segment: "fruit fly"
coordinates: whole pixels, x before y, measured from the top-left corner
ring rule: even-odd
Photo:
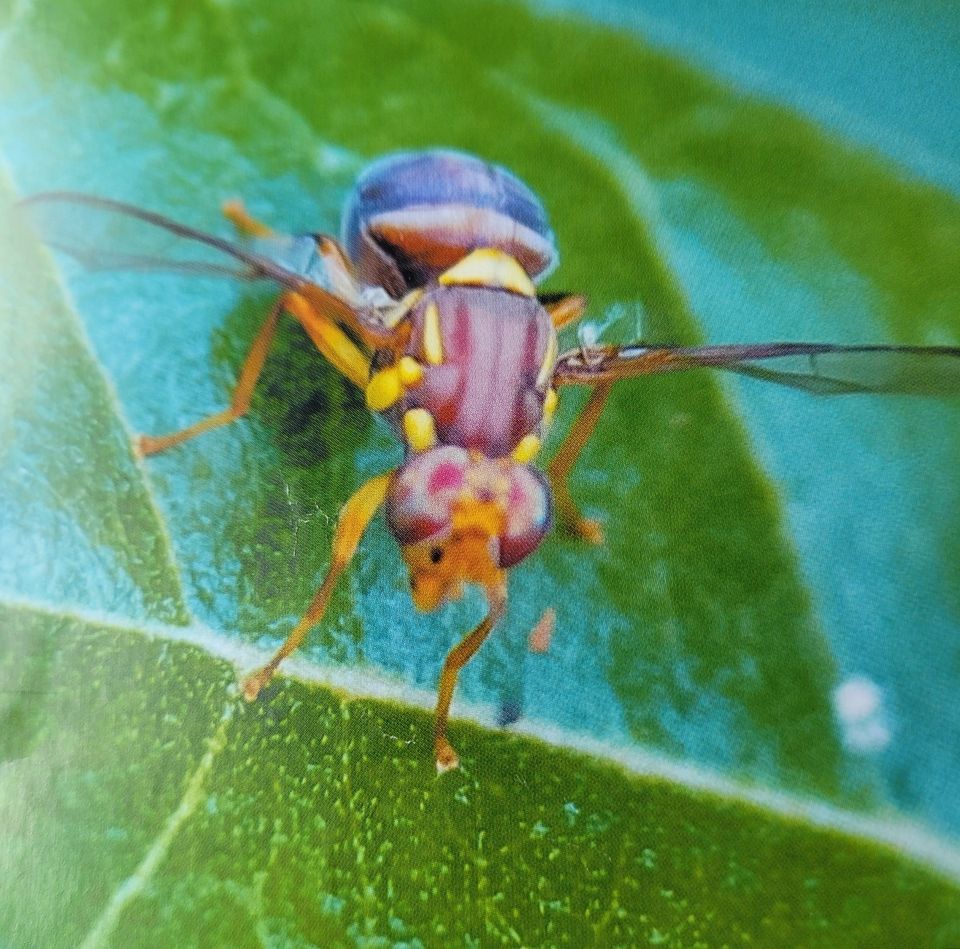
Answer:
[[[327,361],[364,392],[369,410],[382,414],[407,449],[403,464],[362,484],[340,511],[328,570],[305,612],[271,660],[243,682],[243,695],[253,702],[278,668],[322,618],[336,582],[351,561],[366,527],[381,506],[407,566],[413,604],[426,612],[460,596],[466,583],[481,586],[489,602],[485,618],[446,655],[439,681],[433,736],[437,769],[453,769],[460,762],[447,737],[448,714],[458,675],[505,613],[508,571],[535,551],[553,525],[594,544],[602,539],[599,525],[581,516],[568,490],[570,473],[596,425],[614,384],[632,377],[713,367],[821,394],[872,393],[960,395],[960,348],[791,342],[680,347],[638,342],[626,345],[581,345],[559,354],[557,333],[585,315],[587,300],[578,294],[538,294],[537,285],[557,264],[557,250],[543,205],[527,186],[506,169],[452,150],[393,154],[370,165],[360,175],[344,207],[340,242],[324,234],[287,237],[254,220],[237,201],[223,206],[240,237],[228,241],[121,202],[64,192],[38,194],[22,203],[50,243],[92,267],[162,269],[272,281],[280,290],[242,365],[229,407],[170,435],[140,436],[136,447],[143,456],[161,452],[245,415],[282,315],[298,321]],[[544,471],[535,465],[564,385],[591,389],[583,410]],[[173,239],[180,256],[149,253],[149,234]],[[554,617],[548,609],[530,638],[545,648]]]

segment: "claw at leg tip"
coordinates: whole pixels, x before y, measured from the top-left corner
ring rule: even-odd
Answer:
[[[605,539],[603,527],[600,521],[577,516],[569,519],[565,518],[561,519],[559,526],[562,532],[572,538],[584,541],[593,545],[601,545]]]
[[[576,531],[577,535],[587,542],[598,546],[604,542],[604,533],[602,525],[599,521],[592,519],[581,519],[576,526]]]
[[[242,692],[244,699],[248,702],[252,702],[256,700],[258,696],[262,686],[259,675],[253,675],[244,680],[242,687]]]
[[[436,748],[435,755],[435,761],[438,774],[441,774],[457,769],[460,763],[459,757],[450,744],[445,742]]]
[[[145,458],[158,452],[161,448],[156,438],[149,435],[137,435],[134,441],[134,450],[138,457]]]

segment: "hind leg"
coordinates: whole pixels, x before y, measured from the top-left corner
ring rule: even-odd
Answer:
[[[242,367],[228,408],[212,414],[188,427],[168,434],[159,436],[141,435],[136,442],[136,452],[142,456],[156,454],[182,443],[200,434],[228,424],[240,418],[248,411],[255,386],[263,368],[283,306],[282,298],[272,308],[257,334]]]

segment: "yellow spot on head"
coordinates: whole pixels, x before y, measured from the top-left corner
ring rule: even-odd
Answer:
[[[505,527],[505,514],[499,503],[463,497],[455,506],[449,536],[410,544],[401,549],[410,573],[411,591],[416,608],[430,612],[442,603],[460,597],[465,583],[477,583],[488,587],[503,580],[503,572],[496,560],[492,541],[503,534]]]
[[[541,445],[540,438],[536,435],[531,433],[523,437],[515,448],[512,454],[513,459],[520,463],[527,463],[533,460],[539,452]]]
[[[436,303],[432,302],[427,305],[424,315],[424,323],[422,344],[424,357],[430,365],[441,365],[444,359],[439,312]]]
[[[422,408],[417,408],[406,411],[403,418],[404,431],[408,442],[413,451],[422,452],[436,445],[436,432],[434,418],[430,412]]]
[[[385,411],[394,405],[403,395],[403,389],[400,372],[397,366],[391,366],[374,374],[367,386],[365,392],[367,406],[373,411]]]
[[[451,523],[453,534],[457,536],[476,534],[487,539],[500,536],[505,528],[505,514],[501,503],[495,500],[479,500],[468,495],[459,499],[455,506]]]
[[[474,251],[438,277],[440,285],[462,285],[501,288],[517,294],[532,297],[536,296],[536,290],[529,276],[517,260],[499,249],[491,248],[482,248]]]

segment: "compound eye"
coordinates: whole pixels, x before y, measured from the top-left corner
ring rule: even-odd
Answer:
[[[435,565],[440,563],[443,559],[445,553],[442,547],[435,546],[430,549],[429,556],[430,562]]]
[[[551,521],[551,495],[549,486],[544,476],[537,470],[525,465],[515,465],[510,474],[510,485],[508,499],[507,529],[500,539],[500,552],[499,559],[501,567],[513,567],[538,547],[549,529]]]

